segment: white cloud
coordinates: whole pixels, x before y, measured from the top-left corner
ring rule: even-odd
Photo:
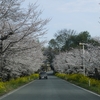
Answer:
[[[37,1],[37,2],[40,6],[41,7],[46,10],[46,9],[52,12],[56,11],[63,12],[100,12],[99,7],[100,9],[100,4],[99,6],[100,0],[38,0],[32,1],[34,0],[27,0],[29,1],[25,0],[27,2],[32,2],[30,3]]]
[[[69,2],[67,2],[59,7],[58,10],[64,12],[100,12],[99,9],[99,3],[100,1],[98,0],[73,0]]]
[[[46,38],[52,38],[54,33],[61,29],[67,28],[68,29],[73,29],[79,32],[84,31],[89,31],[92,36],[100,36],[100,24],[98,23],[100,15],[100,0],[38,0],[37,4],[41,5],[39,7],[39,8],[44,10],[42,16],[42,18],[52,18],[52,19],[47,27],[49,30],[47,35],[48,37]],[[34,3],[37,0],[25,0],[28,2]]]

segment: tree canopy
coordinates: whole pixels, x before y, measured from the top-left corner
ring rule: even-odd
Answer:
[[[61,50],[59,51],[64,51],[73,49],[74,48],[78,48],[79,47],[79,43],[91,43],[97,45],[99,45],[99,43],[93,39],[89,33],[90,32],[85,31],[78,33],[80,34],[76,33],[77,32],[73,30],[69,30],[65,29],[64,30],[58,31],[55,35],[55,39],[51,39],[49,42],[49,47],[51,47],[53,49],[58,49],[58,51]]]
[[[9,74],[10,77],[23,75],[23,73],[27,73],[26,74],[36,71],[41,65],[43,59],[43,55],[41,50],[42,46],[42,42],[38,42],[39,38],[45,34],[47,32],[46,25],[49,21],[49,19],[43,19],[40,17],[42,13],[42,11],[37,9],[37,7],[38,7],[36,3],[32,4],[28,4],[30,5],[26,8],[22,8],[22,6],[23,0],[0,0],[0,77],[6,74],[6,78]]]

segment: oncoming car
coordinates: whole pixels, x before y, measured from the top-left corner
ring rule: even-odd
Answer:
[[[45,78],[43,79],[48,79],[47,73],[45,72],[40,72],[39,75],[39,79]]]

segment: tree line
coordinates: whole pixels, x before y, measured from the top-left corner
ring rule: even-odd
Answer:
[[[100,58],[99,53],[100,39],[98,38],[92,38],[90,34],[86,31],[78,33],[77,32],[73,30],[69,30],[65,29],[58,31],[55,33],[55,37],[49,41],[49,44],[47,48],[43,47],[44,45],[44,41],[40,43],[39,39],[44,36],[47,31],[46,26],[50,19],[42,19],[41,17],[42,11],[38,9],[37,3],[31,4],[26,8],[22,8],[22,5],[24,0],[1,0],[0,3],[0,79],[1,77],[3,81],[9,80],[11,78],[15,78],[23,76],[32,74],[33,73],[39,69],[43,63],[49,63],[52,69],[57,71],[57,69],[61,69],[64,71],[63,72],[69,69],[75,69],[74,72],[79,72],[77,68],[78,67],[72,67],[72,65],[76,66],[80,66],[79,68],[83,67],[81,66],[84,58],[85,63],[87,63],[90,68],[100,68],[100,62],[99,64]],[[88,57],[83,58],[82,53],[82,46],[79,46],[79,43],[84,43],[89,45],[85,46],[85,50],[87,50],[87,56]]]
[[[43,19],[40,17],[42,13],[42,11],[37,9],[39,8],[38,7],[36,3],[32,4],[29,4],[27,8],[23,8],[22,5],[24,2],[24,0],[0,0],[0,77],[4,80],[8,80],[11,78],[22,77],[20,76],[28,75],[34,72],[39,68],[40,68],[42,61],[44,58],[41,49],[44,43],[45,42],[40,42],[39,39],[41,37],[47,32],[46,27],[46,25],[49,21],[49,19]]]
[[[77,31],[64,29],[62,30],[61,30],[56,33],[55,34],[54,38],[49,41],[48,46],[45,50],[46,51],[44,52],[49,51],[46,53],[48,57],[47,58],[49,62],[50,62],[53,67],[54,71],[56,71],[56,72],[60,70],[61,72],[70,73],[84,73],[89,76],[93,77],[95,76],[100,78],[100,55],[100,38],[94,37],[94,38],[88,33],[90,32],[84,31],[79,33],[75,32]],[[78,44],[80,43],[84,43],[84,55],[83,52],[83,46]]]
[[[99,42],[92,38],[88,31],[86,31],[78,33],[76,31],[72,30],[62,29],[64,30],[61,30],[56,33],[55,34],[55,38],[50,40],[49,43],[49,47],[58,51],[63,51],[70,50],[74,48],[78,48],[79,47],[79,43],[87,43],[95,45],[93,46],[100,45]]]

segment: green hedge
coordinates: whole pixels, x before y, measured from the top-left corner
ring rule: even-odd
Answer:
[[[18,78],[16,79],[11,79],[10,81],[4,82],[0,82],[0,95],[2,95],[9,92],[10,91],[15,89],[18,88],[18,87],[23,85],[34,80],[35,79],[36,79],[40,76],[37,74],[32,74],[32,75]]]
[[[73,83],[80,86],[92,91],[97,93],[100,94],[100,80],[95,80],[97,79],[90,78],[81,74],[69,74],[59,73],[54,74],[58,77],[59,77]]]

